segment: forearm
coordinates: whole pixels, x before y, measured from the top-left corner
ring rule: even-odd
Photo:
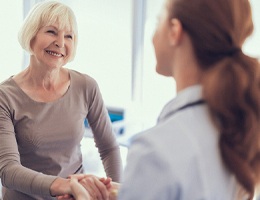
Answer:
[[[44,195],[45,196],[50,196],[50,194],[49,189],[51,184],[55,179],[57,177],[53,176],[45,175],[22,166],[18,163],[13,163],[8,165],[1,169],[1,180],[3,185],[7,188],[23,192],[23,193],[32,194]]]
[[[119,147],[116,147],[111,150],[107,154],[102,161],[104,166],[104,169],[106,173],[107,177],[113,178],[111,179],[116,182],[120,182],[120,180],[122,172],[122,162],[121,158],[120,151]]]

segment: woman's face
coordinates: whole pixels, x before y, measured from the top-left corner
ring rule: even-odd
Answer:
[[[64,29],[60,29],[58,25],[59,24],[52,24],[54,25],[44,26],[39,29],[39,30],[35,37],[31,42],[32,55],[36,59],[38,63],[46,66],[50,68],[58,68],[63,66],[68,63],[72,54],[74,50],[74,35],[72,31]]]
[[[155,53],[157,63],[156,65],[156,69],[157,73],[158,73],[165,76],[173,76],[172,71],[171,63],[172,55],[172,50],[171,46],[169,42],[170,32],[170,24],[168,14],[168,2],[167,0],[160,14],[158,23],[157,28],[154,34],[153,38],[153,42]]]

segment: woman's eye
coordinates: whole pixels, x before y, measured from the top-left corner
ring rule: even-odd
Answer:
[[[67,35],[66,38],[73,39],[72,35]]]
[[[51,30],[48,30],[47,33],[55,34],[55,31]]]

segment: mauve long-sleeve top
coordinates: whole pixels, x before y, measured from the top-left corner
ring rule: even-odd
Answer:
[[[66,178],[69,175],[76,173],[82,172],[82,155],[80,145],[85,130],[84,123],[86,117],[92,130],[95,142],[102,160],[106,174],[115,181],[119,181],[122,165],[120,155],[119,147],[112,129],[111,123],[98,86],[95,80],[87,75],[77,72],[73,70],[69,70],[71,82],[68,90],[61,98],[53,102],[44,103],[35,101],[25,94],[11,77],[0,84],[0,177],[3,185],[6,189],[3,195],[4,200],[52,199],[49,189],[52,183],[58,176]]]

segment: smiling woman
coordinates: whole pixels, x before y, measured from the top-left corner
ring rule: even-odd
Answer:
[[[119,149],[103,99],[96,81],[88,75],[63,67],[75,57],[77,42],[77,28],[75,16],[71,8],[57,1],[45,1],[34,6],[26,18],[19,34],[19,41],[22,47],[30,53],[29,65],[21,72],[9,78],[0,84],[0,176],[3,187],[3,199],[17,199],[21,200],[38,199],[53,199],[53,196],[72,194],[68,177],[73,174],[83,173],[81,143],[85,131],[84,120],[87,119],[95,139],[95,143],[100,155],[106,175],[114,180],[119,181],[122,166]],[[107,197],[108,193],[106,186],[95,175],[88,175],[85,185],[91,195]]]
[[[46,65],[52,67],[50,68],[60,67],[64,66],[67,63],[76,55],[74,53],[75,49],[74,38],[78,37],[74,34],[74,33],[69,30],[71,29],[61,29],[59,28],[59,24],[55,23],[51,26],[43,26],[43,27],[39,29],[37,33],[33,39],[31,39],[30,45],[30,49],[31,53],[36,57],[31,57],[36,59],[37,60],[31,59],[31,62],[36,61],[41,62]],[[41,50],[44,49],[44,51]]]
[[[36,33],[46,33],[47,37],[49,35],[54,40],[56,40],[56,45],[58,41],[59,42],[63,42],[63,39],[68,39],[72,40],[73,35],[73,44],[75,47],[72,52],[71,58],[67,61],[72,61],[75,56],[78,38],[78,33],[76,19],[74,14],[72,10],[66,8],[60,5],[53,8],[48,8],[49,5],[42,6],[39,3],[37,7],[37,4],[34,9],[29,13],[24,22],[24,24],[18,35],[20,44],[26,51],[33,52],[31,48],[31,43],[34,36],[36,36]],[[63,31],[62,35],[58,34],[58,30]],[[62,36],[54,39],[54,36]],[[50,10],[51,9],[51,13],[49,14]],[[33,20],[31,20],[32,18],[33,16]]]

